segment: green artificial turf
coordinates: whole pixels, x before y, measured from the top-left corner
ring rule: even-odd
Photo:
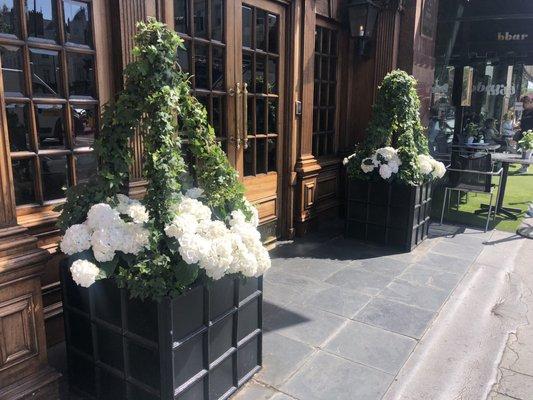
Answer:
[[[515,232],[521,222],[529,204],[533,202],[533,166],[531,166],[526,174],[520,175],[517,172],[521,166],[510,165],[507,185],[504,200],[504,206],[521,209],[523,212],[518,220],[513,220],[504,218],[500,215],[496,216],[496,220],[492,224],[492,217],[489,227],[508,232]],[[487,204],[491,195],[483,194],[474,194],[472,193],[467,196],[463,195],[460,202],[459,209],[457,209],[457,196],[453,194],[451,204],[445,215],[444,222],[457,223],[463,225],[477,227],[484,229],[486,218],[486,214],[476,215],[475,211],[480,209],[480,204],[484,203]],[[440,221],[444,188],[437,188],[434,194],[431,214],[434,220]],[[493,182],[498,184],[498,177]]]

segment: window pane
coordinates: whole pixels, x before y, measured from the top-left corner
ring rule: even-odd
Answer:
[[[214,46],[213,45],[212,52],[212,90],[221,90],[225,87],[224,82],[224,49]]]
[[[36,115],[37,129],[39,141],[39,149],[63,148],[66,147],[65,134],[64,110],[62,105],[36,105],[35,109]]]
[[[43,192],[43,200],[46,201],[61,199],[65,196],[65,190],[67,186],[67,160],[66,156],[62,156],[58,157],[40,157]]]
[[[12,152],[19,151],[30,151],[31,149],[29,130],[29,126],[28,106],[20,104],[10,104],[6,106],[6,113],[10,145],[10,149]]]
[[[208,89],[209,82],[208,81],[208,46],[204,45],[196,44],[195,47],[195,84],[196,88]]]
[[[93,147],[95,137],[98,129],[96,109],[93,107],[87,107],[73,106],[71,110],[73,129],[73,143],[74,147]]]
[[[271,133],[277,133],[277,101],[276,99],[272,99],[268,101],[268,132]]]
[[[256,60],[255,83],[255,93],[266,93],[265,80],[266,57],[258,54],[256,54]]]
[[[187,7],[188,1],[186,0],[174,0],[174,9],[175,31],[182,33],[189,33],[188,28],[188,11]]]
[[[252,9],[248,7],[242,6],[242,42],[244,47],[252,48]]]
[[[95,97],[95,80],[94,59],[93,55],[73,53],[67,53],[69,92],[69,96],[84,96]]]
[[[259,134],[265,134],[266,132],[265,119],[265,99],[263,98],[257,98],[256,103],[256,133]]]
[[[244,151],[244,176],[250,176],[254,175],[253,159],[255,148],[255,141],[253,138],[249,138],[251,139],[248,139],[248,146]]]
[[[178,63],[182,70],[184,72],[188,73],[190,70],[189,57],[189,53],[190,45],[189,41],[184,41],[185,50],[180,48],[177,50],[178,58]]]
[[[76,156],[76,169],[77,183],[83,183],[89,181],[90,178],[96,174],[97,168],[97,160],[94,154],[90,153],[90,154]]]
[[[207,12],[207,4],[206,0],[193,0],[194,2],[193,6],[194,18],[194,27],[195,31],[194,33],[195,37],[207,38],[208,29]]]
[[[0,0],[0,33],[16,35],[16,36],[20,37],[20,23],[17,0]]]
[[[277,139],[275,138],[269,138],[268,141],[268,171],[276,171],[277,169],[277,145],[276,147]]]
[[[269,14],[268,17],[268,51],[271,53],[278,53],[278,29],[277,16]]]
[[[212,39],[214,40],[223,41],[223,35],[224,13],[224,2],[221,0],[211,0],[211,5],[212,9],[211,11]]]
[[[242,73],[243,77],[243,81],[248,84],[248,89],[251,90],[253,89],[252,84],[252,54],[245,52],[243,52],[243,69]]]
[[[267,50],[266,43],[266,22],[267,15],[264,10],[256,9],[256,27],[255,31],[256,37],[255,36],[256,44],[256,49]]]
[[[35,187],[34,183],[35,177],[35,173],[34,164],[32,159],[12,160],[12,171],[13,175],[16,205],[21,205],[35,203]]]
[[[11,96],[17,95],[21,96],[24,92],[24,75],[22,67],[22,50],[23,49],[8,45],[2,45],[0,48],[0,53],[2,64],[2,68],[4,88],[6,95]]]
[[[66,41],[68,42],[86,45],[92,47],[92,17],[89,4],[83,2],[72,0],[64,0],[63,4],[64,12],[64,18]]]
[[[26,6],[26,17],[28,28],[28,36],[56,41],[57,39],[57,17],[56,0],[25,0]]]
[[[32,77],[32,86],[34,96],[43,97],[58,97],[59,95],[60,64],[58,52],[39,49],[30,49],[30,58]]]
[[[268,63],[268,93],[273,94],[277,93],[277,70],[278,60],[274,58],[269,58]]]
[[[267,172],[266,159],[266,140],[268,139],[262,138],[256,140],[256,173],[258,174]]]

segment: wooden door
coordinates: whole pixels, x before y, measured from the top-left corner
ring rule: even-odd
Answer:
[[[247,192],[247,198],[258,206],[265,239],[272,240],[278,237],[278,223],[280,216],[282,143],[284,96],[285,9],[279,3],[263,0],[177,0],[167,3],[171,8],[174,28],[185,41],[186,49],[178,53],[181,67],[192,76],[191,81],[194,95],[206,106],[211,123],[223,148],[241,176]]]
[[[244,0],[235,3],[236,26],[235,53],[235,64],[240,67],[235,70],[236,91],[241,93],[240,104],[241,112],[237,114],[238,132],[241,138],[236,145],[236,165],[245,186],[248,199],[258,207],[262,225],[262,232],[266,241],[273,240],[280,235],[281,199],[281,191],[284,114],[285,107],[284,103],[285,27],[285,8],[278,3],[264,0]]]

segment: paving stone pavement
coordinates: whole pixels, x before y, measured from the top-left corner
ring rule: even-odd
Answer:
[[[430,237],[411,253],[396,253],[390,249],[333,236],[330,230],[291,243],[281,244],[273,252],[273,266],[264,279],[264,319],[263,369],[252,380],[234,396],[233,400],[330,400],[334,399],[365,400],[381,399],[435,316],[481,251],[490,233],[455,227],[434,225],[430,230]]]

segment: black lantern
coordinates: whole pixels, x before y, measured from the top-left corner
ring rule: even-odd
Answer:
[[[348,11],[351,36],[356,38],[358,41],[358,51],[360,55],[365,54],[365,49],[373,34],[375,27],[380,6],[372,0],[350,0],[347,5]]]

